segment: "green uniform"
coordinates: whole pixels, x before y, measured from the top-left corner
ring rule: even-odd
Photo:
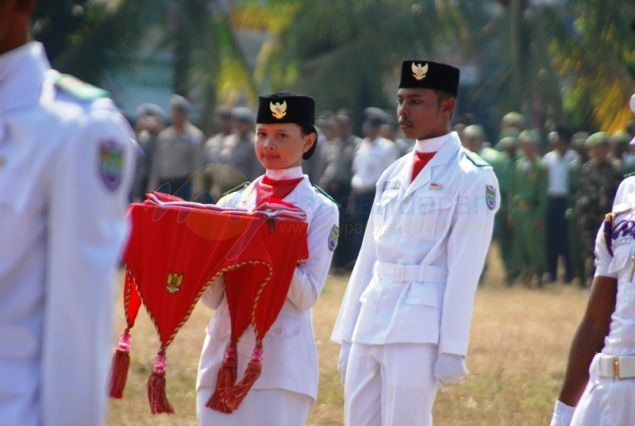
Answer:
[[[576,201],[579,196],[579,178],[582,167],[582,161],[578,158],[572,162],[569,166],[568,174],[569,192],[568,208],[566,212],[567,227],[570,251],[570,256],[573,274],[582,284],[586,283],[584,261],[581,250],[578,249],[581,247],[581,240],[578,232],[577,215],[575,205]]]
[[[588,286],[588,282],[594,275],[594,254],[595,240],[598,227],[606,213],[611,211],[614,197],[622,177],[621,171],[612,161],[608,160],[599,165],[595,159],[591,159],[582,165],[578,180],[578,190],[575,204],[577,229],[581,244],[572,247],[579,247],[584,264],[584,278],[580,284]]]
[[[548,183],[548,171],[541,159],[528,160],[521,157],[515,164],[512,175],[510,211],[511,224],[514,230],[513,247],[514,263],[528,280],[535,275],[540,282],[542,275],[546,269],[545,242],[545,227],[546,199]]]

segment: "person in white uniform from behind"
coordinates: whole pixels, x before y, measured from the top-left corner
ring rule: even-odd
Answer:
[[[378,180],[374,203],[361,250],[348,284],[331,338],[342,345],[339,366],[344,383],[345,423],[351,426],[388,425],[431,425],[432,407],[438,387],[463,380],[467,373],[465,361],[475,292],[491,239],[494,217],[499,205],[498,183],[491,167],[476,155],[465,151],[457,134],[449,130],[458,90],[459,70],[449,65],[423,60],[407,60],[402,63],[400,86],[397,95],[397,115],[406,138],[417,139],[414,150],[391,165]]]
[[[302,159],[308,159],[314,151],[317,135],[314,126],[315,104],[312,97],[285,93],[259,97],[255,143],[256,157],[267,171],[244,189],[231,193],[219,201],[220,206],[252,210],[270,197],[289,203],[303,210],[307,215],[309,259],[296,268],[281,312],[264,339],[262,373],[236,411],[226,414],[207,408],[206,404],[216,385],[217,376],[230,336],[230,320],[224,283],[213,283],[202,297],[203,304],[217,311],[209,325],[201,356],[197,381],[197,412],[200,425],[271,426],[303,426],[306,422],[310,406],[316,399],[319,378],[317,352],[313,334],[311,309],[324,287],[339,232],[337,205],[313,186],[301,168]],[[238,342],[238,377],[242,376],[254,346],[255,336],[251,325]]]
[[[104,91],[51,69],[42,45],[28,40],[28,27],[34,4],[33,0],[0,0],[0,424],[22,426],[70,425],[97,426],[105,424],[107,405],[107,381],[112,345],[112,322],[116,265],[127,234],[125,215],[136,155],[131,129]]]
[[[595,247],[596,269],[586,310],[572,342],[566,372],[561,391],[555,405],[551,422],[551,426],[601,426],[605,425],[628,426],[635,424],[635,229],[635,177],[627,177],[618,187],[612,210],[598,230]],[[631,108],[635,113],[635,94],[631,99]]]

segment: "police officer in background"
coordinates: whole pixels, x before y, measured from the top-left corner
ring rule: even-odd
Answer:
[[[159,135],[150,173],[150,188],[164,192],[177,195],[187,200],[191,200],[195,189],[199,191],[202,187],[202,173],[193,174],[204,165],[204,134],[189,121],[188,115],[191,110],[191,105],[187,99],[179,95],[173,95],[170,102],[172,125],[163,130]]]
[[[106,387],[110,358],[115,267],[127,233],[124,217],[134,170],[135,150],[131,129],[104,91],[50,69],[42,44],[28,41],[28,28],[35,0],[1,0],[0,5],[0,237],[0,424],[22,426],[67,425],[98,426],[104,424],[106,415]]]
[[[414,150],[390,165],[377,181],[376,194],[360,253],[350,278],[331,339],[341,344],[339,367],[345,390],[345,424],[353,426],[386,425],[432,425],[432,408],[436,393],[440,387],[463,380],[467,373],[465,363],[474,297],[491,238],[495,214],[500,202],[497,180],[491,167],[479,157],[463,148],[457,134],[450,131],[450,120],[455,108],[460,70],[449,65],[427,61],[407,60],[402,63],[400,87],[397,93],[397,112],[402,130],[407,138],[416,139]]]

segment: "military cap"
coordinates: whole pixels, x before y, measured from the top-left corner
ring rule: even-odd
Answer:
[[[501,120],[502,124],[508,126],[521,127],[525,127],[525,121],[523,115],[518,112],[512,111],[507,113],[503,116]]]
[[[495,149],[500,150],[504,150],[511,147],[515,146],[518,144],[518,140],[517,136],[506,136],[499,140],[500,141],[496,144]]]
[[[145,103],[138,106],[136,110],[136,114],[137,118],[141,118],[151,116],[163,119],[165,117],[165,113],[161,107],[155,104],[151,103]]]
[[[518,135],[518,139],[520,143],[525,143],[529,144],[536,145],[540,142],[540,138],[538,134],[535,130],[524,130]]]
[[[243,123],[254,123],[254,114],[252,110],[248,107],[243,106],[234,107],[231,111],[231,118],[236,121]]]
[[[264,96],[259,96],[258,100],[257,123],[265,124],[294,123],[300,126],[305,130],[317,134],[314,124],[315,120],[315,102],[312,97],[290,93],[283,92]],[[303,160],[311,157],[316,147],[316,142],[303,156]]]
[[[424,60],[414,60],[411,59],[402,61],[401,74],[399,88],[425,88],[447,92],[456,98],[458,91],[460,73],[459,69],[450,65]]]
[[[176,111],[187,113],[191,110],[191,105],[189,101],[184,97],[177,94],[173,94],[170,100],[170,106],[171,110]]]
[[[484,139],[485,135],[484,131],[481,125],[477,124],[473,124],[466,126],[463,130],[463,134],[465,137],[476,138]]]
[[[607,133],[601,131],[592,134],[586,139],[585,146],[589,148],[594,148],[598,146],[605,145],[609,145],[609,137]]]

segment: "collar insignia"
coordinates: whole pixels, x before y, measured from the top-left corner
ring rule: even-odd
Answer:
[[[273,117],[277,119],[282,119],[286,114],[287,106],[286,101],[276,103],[270,102],[270,109]]]
[[[413,76],[416,80],[423,80],[427,75],[428,69],[428,65],[427,63],[423,65],[419,64],[417,64],[413,62],[411,66],[411,68]]]

